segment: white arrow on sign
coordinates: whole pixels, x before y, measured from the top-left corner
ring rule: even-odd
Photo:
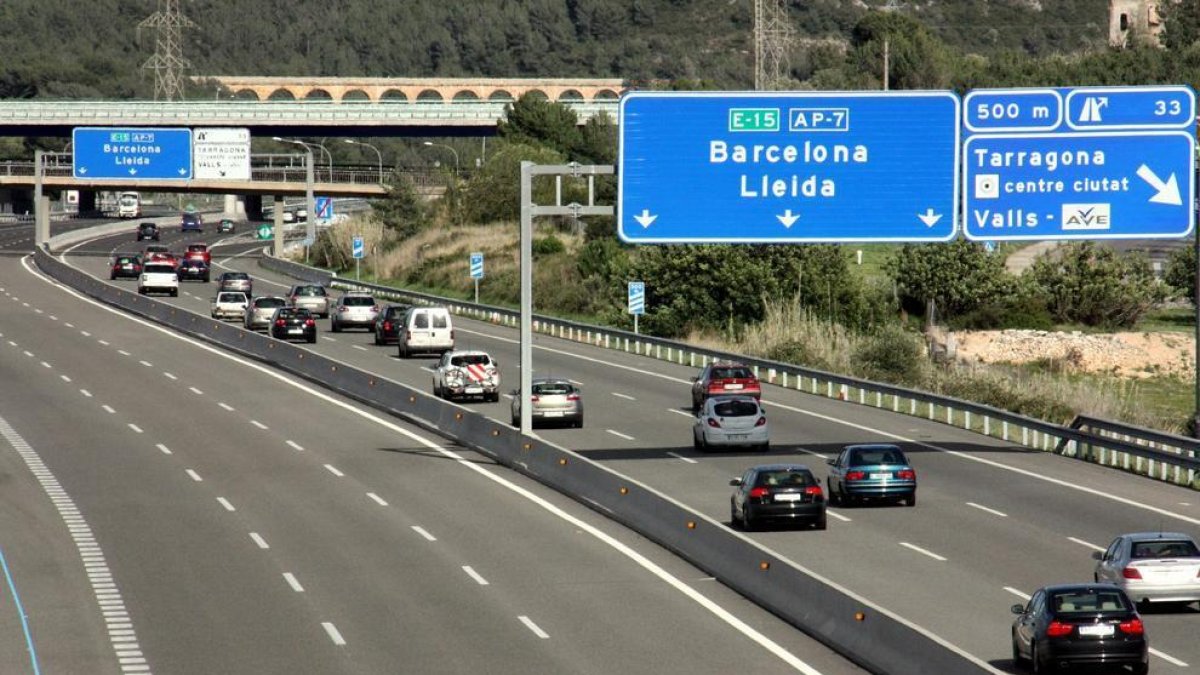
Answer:
[[[187,169],[185,168],[179,168],[178,171],[179,175],[183,176],[187,174]]]
[[[634,219],[645,228],[649,227],[657,218],[658,216],[649,213],[648,209],[643,209],[642,213],[634,216]]]
[[[129,170],[130,175],[136,175],[137,171],[136,169],[132,168]]]
[[[783,214],[776,215],[776,217],[785,228],[789,228],[800,218],[800,214],[793,214],[791,210],[787,209]]]
[[[1145,164],[1142,164],[1137,170],[1136,174],[1158,192],[1149,199],[1150,202],[1179,206],[1183,203],[1175,174],[1173,172],[1165,183]]]
[[[86,175],[87,171],[88,173],[88,168],[86,167],[80,167],[78,171],[81,175]]]
[[[918,213],[917,216],[927,227],[933,227],[942,218],[942,214],[935,213],[931,206],[925,213]]]

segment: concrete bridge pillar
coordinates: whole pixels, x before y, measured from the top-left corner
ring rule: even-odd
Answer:
[[[263,199],[262,195],[245,195],[241,197],[241,205],[242,211],[245,215],[247,220],[251,222],[260,222],[264,219],[263,208]]]

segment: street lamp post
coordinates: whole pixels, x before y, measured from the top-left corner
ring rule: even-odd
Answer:
[[[306,155],[306,207],[307,211],[306,224],[306,238],[305,249],[307,263],[309,249],[315,241],[315,225],[316,213],[315,208],[314,185],[315,180],[314,171],[314,162],[312,148],[305,142],[293,139],[287,139],[279,137],[272,137],[277,142],[299,145],[304,148]]]
[[[327,162],[329,181],[331,184],[333,181],[333,174],[332,155],[323,144],[323,142],[315,143],[321,150],[324,157],[326,158]]]
[[[377,154],[379,170],[379,181],[381,185],[384,181],[384,178],[382,156],[381,152],[373,145],[365,142],[357,141],[350,139],[343,139],[346,144],[358,145],[367,147],[373,150]]]
[[[459,156],[456,150],[449,145],[434,143],[430,141],[426,141],[422,144],[429,147],[438,147],[447,149],[453,154],[455,161],[455,173],[456,175],[460,172]]]

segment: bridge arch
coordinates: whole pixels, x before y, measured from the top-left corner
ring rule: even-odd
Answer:
[[[296,100],[296,96],[290,89],[284,88],[280,88],[275,90],[268,96],[268,100],[275,101],[292,101]]]
[[[476,102],[480,100],[479,96],[475,91],[469,90],[460,90],[453,95],[453,102]]]
[[[513,96],[509,91],[502,89],[495,89],[488,97],[488,101],[497,102],[511,102],[515,100]]]
[[[561,92],[558,96],[558,101],[582,101],[585,99],[578,90],[572,89],[568,89]]]
[[[434,89],[425,89],[420,91],[416,98],[416,102],[443,102],[444,100],[442,93]]]
[[[256,101],[260,100],[258,93],[251,89],[245,88],[236,91],[232,94],[232,98],[238,100],[249,100]]]
[[[332,95],[326,90],[319,88],[312,88],[304,95],[304,99],[310,101],[332,101],[333,99]]]
[[[345,92],[341,98],[341,101],[346,102],[370,102],[371,98],[367,92],[361,89],[352,89]]]
[[[396,89],[387,89],[380,96],[380,102],[395,103],[397,102],[402,103],[408,102],[408,97],[402,90]]]
[[[536,100],[550,100],[546,93],[539,89],[531,89],[526,91],[524,95]]]
[[[619,94],[610,89],[602,89],[597,91],[593,97],[593,101],[600,101],[615,100],[619,99]]]

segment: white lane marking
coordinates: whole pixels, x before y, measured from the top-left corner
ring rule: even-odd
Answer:
[[[618,392],[610,392],[615,397],[616,397],[631,401],[636,401],[637,399],[632,396]]]
[[[163,454],[170,455],[173,453],[166,445],[160,443],[155,445]]]
[[[256,420],[250,420],[251,424],[262,430],[266,430],[270,427]]]
[[[626,440],[631,441],[635,440],[634,437],[627,435],[617,431],[611,429],[607,429],[606,432],[618,437]]]
[[[102,407],[107,413],[111,414],[115,414],[116,411],[110,406],[106,404],[105,403]]]
[[[290,587],[297,593],[303,593],[304,589],[293,574],[289,572],[284,572],[282,575]]]
[[[325,464],[324,467],[325,468],[334,475],[338,477],[344,477],[344,474],[335,467],[329,464]]]
[[[93,396],[88,390],[84,389],[80,389],[80,393],[86,397],[90,397],[89,398]]]
[[[674,457],[683,461],[687,463],[694,464],[700,463],[696,460],[679,454],[674,452],[668,452],[667,455]]]
[[[198,395],[203,395],[203,391],[193,386],[194,387],[189,387],[189,390]]]
[[[233,407],[223,402],[218,402],[218,406],[225,410],[230,412],[235,411]]]
[[[30,305],[28,302],[22,302],[22,305],[27,308],[31,306]]]
[[[548,639],[549,635],[544,631],[527,616],[522,615],[517,617],[522,623],[538,637],[542,639]]]
[[[41,365],[45,368],[50,369],[52,368],[51,364],[45,361],[41,361],[40,364]]]
[[[60,375],[60,378],[65,382],[69,383],[72,381],[71,378],[66,375]]]
[[[18,347],[18,343],[12,340],[7,340],[8,344],[14,347]]]
[[[900,545],[939,561],[947,561],[947,558],[946,558],[926,549],[920,547],[907,542],[900,542]]]
[[[122,349],[118,349],[118,353],[124,356],[131,356],[131,353]]]
[[[27,350],[23,350],[24,355],[31,358],[35,355],[33,353]]]
[[[262,536],[255,532],[250,532],[249,535],[250,537],[260,549],[269,549],[269,545]]]
[[[421,369],[431,373],[436,373],[436,369],[432,367],[428,366],[421,366]]]
[[[163,375],[169,379],[173,380],[177,380],[179,378],[173,374],[169,372],[164,372]]]
[[[670,408],[668,411],[676,414],[690,418],[694,418],[694,415],[688,412],[674,408]]]
[[[75,327],[72,323],[68,322],[65,322],[64,324],[66,328],[74,329]]]
[[[583,383],[580,381],[568,378],[568,380],[567,381],[577,386],[583,387]]]
[[[304,451],[304,448],[295,442],[291,440],[287,440],[286,443],[289,446],[298,451]]]
[[[44,313],[43,310],[36,308],[35,307],[35,312],[38,314],[42,314]]]
[[[144,433],[144,431],[139,427],[136,424],[130,423],[128,425],[130,429],[139,434]]]
[[[852,522],[852,519],[842,514],[827,508],[826,510],[826,514],[844,522]]]
[[[480,585],[484,586],[489,585],[489,582],[470,566],[463,566],[462,568],[468,575]]]
[[[1001,517],[1009,517],[1006,513],[972,502],[966,502],[967,505],[982,511]]]
[[[139,363],[144,366],[147,367],[153,367],[153,364],[149,362],[144,360],[140,360]]]
[[[366,495],[377,503],[382,506],[388,506],[387,502],[376,494],[372,492],[368,492]]]
[[[1008,592],[1020,598],[1025,601],[1029,600],[1031,596],[1013,587],[1006,586],[1002,588]]]
[[[818,671],[783,647],[737,617],[723,607],[629,546],[594,526],[568,513],[548,500],[444,447],[439,440],[432,440],[367,410],[353,406],[311,386],[294,380],[267,367],[234,355],[145,320],[125,313],[64,286],[33,270],[26,255],[21,262],[27,272],[59,290],[122,319],[137,323],[161,334],[240,365],[243,369],[253,369],[285,386],[289,386],[408,438],[432,451],[456,461],[462,467],[526,499],[579,530],[587,533],[640,566],[793,668],[807,675],[821,675]],[[787,558],[779,556],[780,560],[823,583],[827,584],[866,606],[921,633],[990,672],[999,672],[984,661],[922,627],[815,572]],[[751,539],[743,537],[745,541],[773,554],[777,552],[762,547]],[[657,374],[625,366],[617,366],[636,372],[653,375]],[[606,366],[618,365],[599,359],[588,359]],[[708,519],[715,526],[721,525],[716,520]],[[687,384],[685,380],[663,376]]]
[[[346,642],[334,624],[330,622],[323,622],[322,625],[327,634],[336,646],[342,646],[346,645]]]
[[[85,337],[91,337],[92,334],[89,332],[81,329],[80,333]]]
[[[354,345],[353,348],[357,350],[365,351],[369,351],[367,348],[360,345]]]
[[[1099,546],[1091,543],[1084,540],[1073,537],[1067,537],[1067,539],[1073,542],[1090,549],[1094,551],[1098,551],[1102,552],[1106,550],[1105,547]]]
[[[1173,665],[1180,667],[1188,667],[1189,664],[1166,654],[1152,647],[1148,649],[1149,653],[1170,663]]]
[[[335,338],[330,337],[326,336],[322,336],[323,339],[332,342],[336,342],[339,341]]]
[[[232,512],[236,511],[235,507],[224,497],[219,497],[215,500],[223,507],[228,511]]]
[[[197,472],[191,469],[184,470],[194,481],[198,482],[202,482],[202,479]]]
[[[430,542],[437,541],[436,537],[435,537],[423,528],[419,526],[411,526],[413,530]]]
[[[49,318],[53,321],[58,321],[58,317],[54,315],[49,315],[48,319]]]

